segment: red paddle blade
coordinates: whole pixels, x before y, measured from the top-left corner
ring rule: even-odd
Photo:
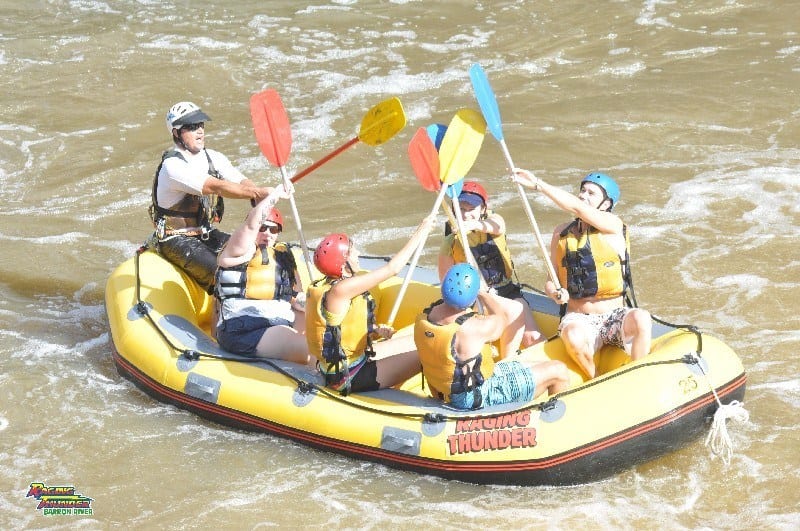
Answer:
[[[410,142],[408,148],[408,153],[411,164],[415,174],[418,180],[425,190],[435,192],[439,190],[441,186],[441,181],[439,177],[439,158],[438,153],[425,128],[419,128]]]
[[[284,166],[288,160],[291,149],[292,138],[288,116],[280,97],[274,89],[268,89],[252,95],[250,99],[250,109],[253,127],[257,141],[262,152],[271,164],[280,167]]]

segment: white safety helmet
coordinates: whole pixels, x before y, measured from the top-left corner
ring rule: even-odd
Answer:
[[[181,126],[208,121],[212,119],[206,114],[195,104],[191,102],[186,101],[177,103],[170,108],[166,115],[165,121],[168,130],[172,135],[172,130]]]

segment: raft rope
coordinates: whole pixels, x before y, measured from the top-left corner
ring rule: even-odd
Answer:
[[[485,415],[450,415],[439,413],[405,413],[387,410],[354,402],[327,388],[301,379],[293,375],[268,358],[259,358],[231,355],[221,355],[182,348],[174,344],[161,329],[150,314],[150,308],[141,298],[141,282],[139,260],[141,254],[151,248],[148,241],[135,252],[136,298],[136,311],[148,320],[167,345],[186,359],[193,361],[206,358],[224,361],[263,364],[296,383],[300,394],[316,393],[358,409],[394,417],[420,420],[426,423],[436,423],[454,420],[475,420],[495,416],[496,413]],[[628,367],[610,375],[598,377],[577,388],[567,390],[550,397],[545,401],[532,404],[503,412],[503,414],[513,414],[533,409],[544,412],[555,408],[559,398],[570,395],[630,372],[652,366],[671,364],[698,364],[706,377],[719,407],[715,413],[711,431],[706,441],[707,446],[712,439],[712,452],[721,455],[725,463],[729,462],[732,447],[725,424],[725,419],[732,418],[741,419],[743,411],[745,422],[749,416],[736,400],[727,405],[723,405],[699,362],[702,346],[702,337],[698,329],[692,325],[674,325],[661,320],[653,316],[654,320],[671,327],[685,329],[696,334],[698,341],[698,351],[675,359],[640,363],[635,366]],[[389,260],[385,257],[376,256],[371,258]]]
[[[193,352],[187,349],[183,349],[174,344],[170,340],[157,324],[150,313],[150,308],[141,298],[140,256],[142,253],[151,248],[150,239],[136,250],[134,260],[136,280],[136,300],[135,311],[140,315],[146,318],[170,348],[182,354]]]
[[[734,400],[727,404],[722,403],[716,390],[712,384],[709,373],[700,361],[702,354],[702,336],[698,328],[693,325],[676,325],[662,320],[655,316],[651,315],[655,321],[668,326],[687,330],[695,334],[697,338],[697,352],[685,355],[688,357],[692,357],[702,373],[717,403],[718,407],[713,416],[711,427],[705,441],[705,446],[710,448],[713,455],[720,457],[725,465],[729,465],[733,452],[733,443],[729,435],[726,422],[729,418],[739,422],[749,422],[749,413],[744,407],[742,402]]]
[[[749,413],[744,407],[742,402],[734,400],[727,404],[722,404],[720,399],[710,380],[709,375],[701,363],[697,363],[704,376],[718,405],[718,409],[714,413],[712,424],[708,434],[705,440],[705,446],[710,447],[712,454],[720,457],[725,465],[729,465],[733,452],[733,443],[728,433],[726,421],[730,418],[738,422],[749,422]]]

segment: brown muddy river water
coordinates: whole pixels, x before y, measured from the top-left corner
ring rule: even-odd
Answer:
[[[260,1],[50,0],[24,2],[0,0],[0,58],[5,88],[0,94],[0,243],[0,529],[135,529],[309,527],[313,528],[732,529],[797,529],[800,525],[800,362],[800,255],[796,243],[800,234],[800,37],[796,2],[718,1],[507,2],[417,1]],[[622,200],[616,210],[630,226],[638,303],[668,321],[693,323],[734,347],[747,369],[749,423],[729,425],[735,455],[727,467],[700,440],[681,451],[601,482],[567,489],[477,486],[406,473],[310,449],[283,439],[227,429],[153,400],[116,374],[103,302],[106,279],[115,266],[130,257],[152,230],[147,213],[154,169],[169,140],[164,124],[165,111],[176,101],[193,100],[211,115],[206,144],[225,153],[254,182],[275,185],[281,176],[261,155],[251,127],[248,96],[269,87],[279,91],[292,123],[293,145],[287,169],[291,175],[353,137],[367,108],[393,95],[401,99],[410,123],[382,147],[356,146],[297,183],[297,204],[310,245],[334,229],[352,233],[368,254],[394,254],[434,204],[414,178],[405,149],[417,127],[448,121],[459,107],[477,108],[467,74],[473,61],[486,69],[500,104],[506,140],[515,161],[552,183],[574,191],[581,177],[594,169],[612,174],[622,186]],[[488,135],[471,174],[489,189],[492,207],[504,214],[519,276],[539,288],[547,276],[519,197],[505,175],[503,155]],[[92,499],[92,516],[44,516],[27,492],[34,483],[70,487]],[[565,218],[562,212],[531,194],[536,219],[545,234]],[[231,200],[222,227],[232,231],[247,209]],[[433,266],[441,236],[434,231],[420,264]],[[298,238],[290,221],[286,239]]]

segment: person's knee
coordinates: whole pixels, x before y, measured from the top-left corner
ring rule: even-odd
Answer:
[[[650,313],[645,310],[637,308],[631,311],[627,317],[630,321],[631,325],[632,333],[636,335],[650,332],[652,325],[652,319]]]
[[[544,337],[542,333],[536,329],[531,330],[527,330],[524,332],[521,345],[525,348],[532,346],[540,342],[544,341]]]
[[[544,362],[548,379],[555,383],[565,383],[569,381],[569,372],[565,363],[557,360],[552,360],[550,361]]]
[[[577,353],[582,353],[588,349],[586,349],[587,341],[587,335],[582,327],[575,323],[572,323],[562,328],[560,334],[568,349]]]
[[[569,373],[566,364],[557,360],[551,360],[542,362],[535,363],[530,366],[531,371],[536,375],[538,394],[542,393],[546,390],[551,394],[557,393],[566,390],[570,382]]]

